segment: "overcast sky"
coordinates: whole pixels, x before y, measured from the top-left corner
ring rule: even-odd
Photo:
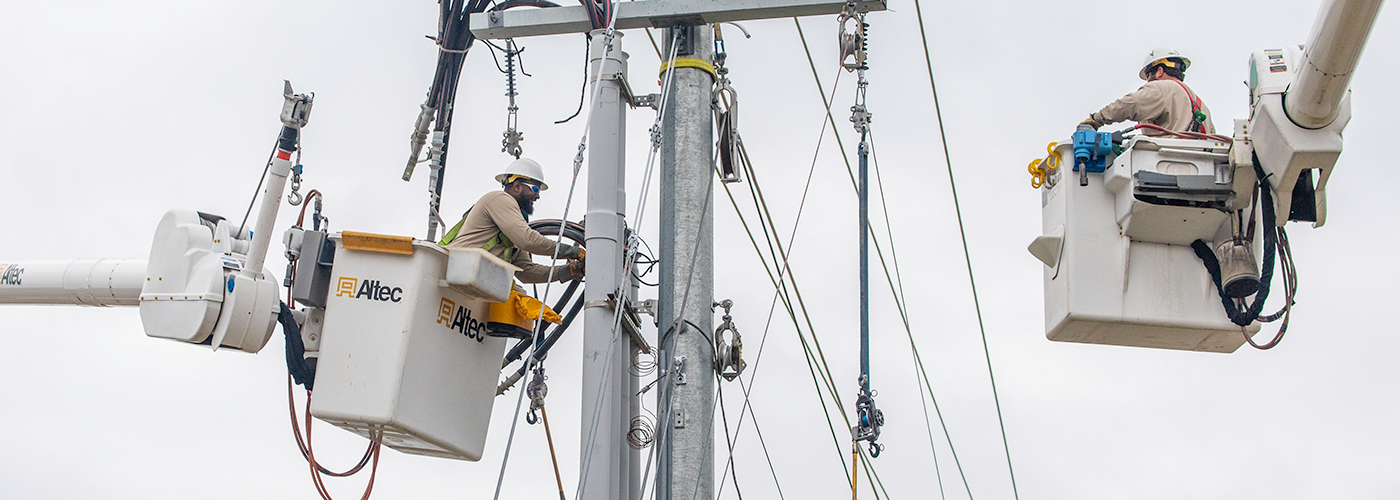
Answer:
[[[1222,133],[1248,114],[1245,81],[1250,51],[1305,42],[1319,3],[1309,0],[1213,2],[925,2],[924,13],[1019,493],[1025,499],[1397,498],[1400,494],[1400,330],[1393,319],[1396,244],[1393,117],[1400,113],[1400,11],[1383,9],[1353,82],[1353,118],[1331,183],[1327,226],[1289,225],[1301,285],[1289,335],[1277,349],[1221,355],[1049,342],[1044,336],[1041,265],[1024,248],[1040,231],[1039,194],[1029,187],[1024,165],[1098,107],[1138,87],[1138,66],[1150,48],[1171,44],[1194,60],[1186,81],[1207,102]],[[301,1],[6,2],[0,6],[0,259],[146,258],[155,225],[166,210],[183,207],[240,219],[278,129],[282,79],[317,96],[304,136],[305,189],[321,189],[332,229],[423,236],[426,174],[401,182],[410,129],[433,73],[437,9],[433,2],[313,2]],[[146,338],[135,308],[22,307],[0,307],[1,496],[8,498],[315,498],[307,469],[289,433],[280,331],[260,354],[249,355]],[[871,14],[869,109],[916,338],[973,497],[1013,498],[911,1],[893,0],[890,12]],[[754,376],[752,402],[785,498],[835,498],[846,488],[838,447],[833,444],[790,321],[773,317],[762,363],[752,360],[767,323],[772,290],[723,191],[716,191],[716,298],[732,298]],[[752,40],[726,29],[730,74],[743,102],[742,131],[781,231],[790,232],[823,119],[823,108],[792,19],[745,23]],[[831,130],[827,130],[791,262],[845,402],[854,401],[857,374],[856,201]],[[931,424],[937,474],[907,341],[883,280],[874,277],[873,382],[888,421],[876,466],[892,498],[938,498],[968,497],[935,415]],[[527,40],[519,111],[525,154],[543,163],[552,186],[537,206],[537,217],[560,217],[581,120],[555,126],[578,105],[584,37],[571,35]],[[510,158],[499,151],[505,120],[504,80],[480,44],[469,55],[461,83],[443,213],[458,214],[473,203]],[[488,498],[495,485],[516,393],[497,401],[484,458],[475,464],[384,451],[374,492],[382,498]],[[549,359],[551,422],[569,497],[577,477],[579,337],[576,327]],[[554,488],[542,427],[520,425],[503,493],[512,498],[549,498]],[[735,450],[740,490],[753,499],[779,496],[749,420]],[[825,89],[838,73],[834,16],[801,21]],[[642,31],[627,31],[623,40],[637,92],[655,92],[658,59]],[[359,458],[365,440],[319,422],[316,455],[337,470]],[[629,208],[639,194],[651,109],[628,113]],[[855,79],[843,74],[832,109],[848,152],[857,140],[846,121]],[[341,498],[359,494],[363,476],[330,484]],[[653,202],[641,234],[656,248],[658,211]],[[732,426],[742,399],[732,384],[725,391]],[[279,277],[285,263],[275,241],[266,267]],[[284,204],[278,232],[296,217]],[[569,218],[581,219],[582,191]]]

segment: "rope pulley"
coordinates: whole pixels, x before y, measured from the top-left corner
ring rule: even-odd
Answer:
[[[842,67],[849,71],[867,69],[866,60],[867,43],[866,38],[868,26],[864,19],[864,14],[856,12],[856,6],[854,1],[846,4],[838,19],[839,28],[838,43]],[[852,21],[856,22],[855,30],[851,30],[847,25]]]
[[[746,363],[742,358],[742,341],[738,329],[734,326],[730,312],[734,302],[728,299],[718,302],[714,303],[713,306],[723,308],[725,312],[721,324],[716,330],[714,335],[715,349],[715,369],[726,381],[732,381],[741,374],[746,367]],[[724,332],[730,332],[727,339]]]
[[[724,66],[727,56],[720,27],[718,23],[714,24],[715,42],[714,64],[718,82],[713,93],[712,101],[719,138],[717,145],[720,180],[725,183],[735,183],[743,181],[740,175],[741,166],[740,139],[738,128],[738,96],[727,76],[729,70]]]

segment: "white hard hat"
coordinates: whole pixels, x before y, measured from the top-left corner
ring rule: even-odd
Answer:
[[[1176,50],[1169,47],[1159,47],[1152,50],[1145,59],[1139,73],[1140,79],[1145,80],[1148,78],[1147,71],[1150,66],[1164,59],[1171,58],[1182,59],[1183,65],[1180,69],[1184,71],[1189,67],[1191,63],[1189,59],[1183,56]]]
[[[505,184],[513,176],[520,176],[538,182],[541,191],[549,189],[547,185],[544,181],[544,177],[542,167],[536,161],[526,158],[522,158],[514,161],[507,166],[505,171],[495,176],[495,181]]]

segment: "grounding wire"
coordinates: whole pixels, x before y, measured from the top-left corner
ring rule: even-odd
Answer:
[[[630,266],[634,265],[634,259],[639,245],[630,245],[623,259],[623,267],[615,295],[616,299],[615,313],[610,335],[609,346],[602,365],[609,365],[614,349],[610,348],[618,341],[625,298],[622,291],[627,282],[627,278],[632,272]],[[593,455],[592,451],[595,446],[601,408],[601,402],[604,391],[604,378],[600,378],[594,402],[594,411],[591,417],[592,425],[589,432],[587,454],[584,463],[580,465],[580,478],[575,497],[581,496],[586,483]],[[649,149],[642,186],[642,191],[637,202],[637,227],[640,228],[645,214],[645,204],[649,194],[650,181],[652,176],[659,146],[659,136],[655,136]],[[669,101],[674,72],[668,70],[663,79],[656,117],[653,126],[654,133],[659,134],[660,126],[665,116],[666,105]],[[668,62],[673,65],[679,49],[679,30],[674,37]],[[597,73],[601,74],[601,59]],[[590,106],[590,120],[594,107]],[[606,59],[606,55],[602,59]]]
[[[952,194],[975,308],[995,404],[1012,486],[1014,498],[1019,499],[1003,417],[997,393],[986,333],[977,293],[966,233],[956,191],[956,187],[947,140],[933,73],[930,53],[919,0],[915,0],[916,13],[919,22],[920,32],[934,105]]]
[[[560,220],[566,224],[582,163],[595,106],[591,106],[585,121],[582,135],[574,161],[570,186],[563,215]],[[511,426],[493,499],[499,500],[515,432],[519,422],[520,411],[526,390],[521,390],[516,403]],[[559,256],[560,247],[565,231],[561,229],[556,237],[554,253],[551,257],[550,269],[546,282],[545,292],[542,298],[539,314],[539,324],[544,324],[544,312]],[[600,74],[604,63],[613,48],[613,39],[616,21],[616,9],[614,8],[605,33],[604,52],[600,58],[596,74]],[[528,373],[534,360],[535,343],[532,341],[523,366]],[[589,102],[596,102],[601,92],[601,77],[594,84],[593,98]],[[535,335],[542,333],[542,328],[537,328]],[[580,491],[584,482],[580,479]]]

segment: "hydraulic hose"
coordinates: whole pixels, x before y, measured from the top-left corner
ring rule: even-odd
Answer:
[[[1232,323],[1245,328],[1258,318],[1269,293],[1274,270],[1274,258],[1276,251],[1276,217],[1273,199],[1267,180],[1267,176],[1260,163],[1258,157],[1253,155],[1253,165],[1258,179],[1262,220],[1264,246],[1259,288],[1249,306],[1242,311],[1223,290],[1221,270],[1217,257],[1207,243],[1199,239],[1193,242],[1191,246],[1208,271],[1222,300],[1225,311]]]

